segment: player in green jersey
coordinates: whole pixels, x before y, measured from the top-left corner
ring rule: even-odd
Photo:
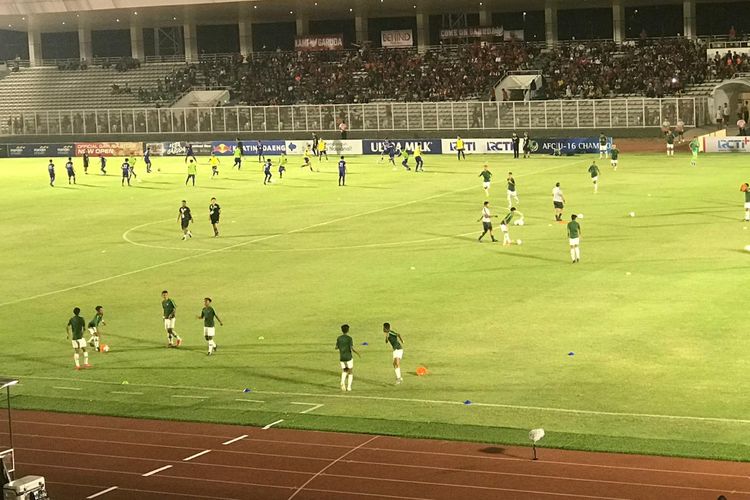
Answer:
[[[208,355],[212,355],[217,350],[217,346],[214,340],[215,336],[215,320],[223,327],[223,323],[218,316],[212,306],[212,299],[207,296],[204,300],[204,306],[198,319],[203,319],[204,325],[204,337],[208,344]]]
[[[341,328],[342,335],[339,336],[336,341],[335,349],[339,351],[340,361],[340,366],[342,371],[341,376],[341,381],[340,386],[342,391],[351,391],[353,378],[353,358],[352,353],[360,355],[353,346],[353,339],[348,334],[350,328],[348,324],[343,324]]]
[[[690,142],[689,146],[692,154],[691,163],[692,168],[697,166],[698,153],[699,153],[700,146],[699,142],[697,138],[695,138]]]
[[[99,329],[100,325],[103,326],[107,326],[103,319],[103,315],[104,311],[102,306],[96,306],[95,310],[96,312],[95,316],[88,324],[88,330],[91,336],[87,343],[97,351],[99,351],[100,343],[100,334]]]
[[[598,167],[595,162],[594,160],[591,165],[588,167],[588,171],[590,174],[593,183],[594,189],[594,193],[598,193],[598,177],[600,172]]]
[[[492,173],[490,172],[487,164],[485,164],[481,173],[477,176],[483,178],[483,188],[485,192],[487,198],[489,198],[489,192],[491,181]]]
[[[671,130],[667,132],[665,137],[666,141],[667,156],[674,156],[674,146],[675,136],[674,134]]]
[[[580,249],[579,245],[580,241],[581,231],[580,225],[577,221],[577,214],[571,214],[571,221],[567,225],[567,233],[569,240],[571,258],[573,263],[576,263],[580,261]]]
[[[740,190],[744,193],[744,204],[745,212],[744,221],[746,222],[750,221],[750,184],[746,183],[742,183]]]
[[[514,178],[512,172],[508,172],[507,185],[507,193],[508,207],[510,208],[512,205],[512,200],[514,199],[516,204],[520,203],[517,192],[516,187],[516,183]]]
[[[386,322],[383,325],[383,331],[385,335],[385,343],[391,345],[393,352],[393,366],[396,377],[396,384],[401,384],[403,381],[401,374],[400,363],[403,356],[403,349],[402,345],[403,341],[401,335],[391,329],[390,323]]]
[[[212,153],[210,158],[208,162],[211,167],[212,171],[212,179],[216,176],[220,175],[219,174],[219,170],[218,169],[220,164],[220,160],[219,159],[216,155]]]
[[[67,340],[72,341],[72,346],[74,350],[74,355],[75,369],[80,371],[80,353],[83,352],[84,360],[83,368],[90,368],[90,365],[88,361],[88,353],[86,347],[86,343],[83,337],[86,324],[84,319],[80,315],[80,308],[76,306],[73,310],[73,316],[69,320],[66,328],[67,336],[66,335]]]
[[[619,154],[620,153],[615,144],[613,144],[610,152],[611,154],[611,162],[610,162],[612,167],[615,171],[617,170]]]
[[[509,226],[512,220],[517,216],[519,217],[519,221],[523,221],[523,214],[517,211],[516,207],[510,207],[509,211],[501,221],[500,226],[501,230],[503,234],[503,245],[508,246],[512,244],[512,242],[509,233]]]
[[[173,300],[169,296],[168,291],[164,290],[162,293],[162,302],[164,327],[168,335],[168,347],[179,347],[183,340],[179,337],[174,329],[175,325],[175,314],[176,306]]]
[[[241,167],[243,152],[241,147],[236,146],[233,153],[234,161],[232,168],[237,167],[238,171],[241,170]]]
[[[403,167],[407,170],[411,170],[411,169],[408,164],[409,158],[410,158],[410,154],[408,150],[404,149],[403,151],[402,149],[402,157],[403,159],[401,163]]]

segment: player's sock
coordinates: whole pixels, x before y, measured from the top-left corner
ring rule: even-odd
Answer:
[[[509,233],[504,233],[503,236],[503,243],[509,245],[511,242],[510,238]]]
[[[84,351],[84,366],[88,366],[89,365],[88,358],[88,351]]]
[[[396,367],[395,370],[395,372],[397,380],[400,380],[402,378],[401,375],[401,371],[400,367]]]
[[[94,344],[94,348],[98,351],[100,346],[100,342],[98,334],[93,337]]]
[[[342,371],[341,378],[341,384],[342,388],[345,387],[347,374],[346,372]]]
[[[352,389],[353,373],[352,375],[351,373],[347,375],[347,390],[349,391],[353,390]]]
[[[575,256],[576,260],[580,260],[580,247],[575,247]]]
[[[576,259],[576,253],[574,248],[571,248],[570,251],[570,253],[572,261],[575,261]]]
[[[80,363],[79,359],[80,357],[78,353],[74,353],[74,360],[76,368],[80,368]]]

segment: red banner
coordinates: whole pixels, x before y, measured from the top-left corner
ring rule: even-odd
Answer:
[[[318,35],[300,36],[295,39],[295,49],[298,51],[314,51],[335,50],[339,50],[343,49],[343,34],[333,34],[331,35]]]
[[[82,156],[85,151],[90,156],[98,156],[103,155],[109,157],[140,156],[143,152],[143,144],[138,142],[93,142],[91,143],[75,143],[75,156]]]

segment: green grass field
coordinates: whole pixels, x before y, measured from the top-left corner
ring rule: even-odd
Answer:
[[[691,169],[686,152],[675,157],[624,154],[616,173],[603,160],[600,192],[594,196],[587,170],[590,157],[513,160],[507,157],[426,157],[426,172],[419,174],[376,164],[377,157],[350,158],[349,187],[337,188],[334,157],[316,173],[300,170],[295,156],[282,183],[263,187],[261,169],[250,160],[239,174],[223,159],[221,178],[211,180],[208,166],[200,166],[197,187],[185,187],[183,159],[154,159],[161,171],[147,176],[141,161],[136,168],[142,182],[121,189],[117,160],[109,161],[110,176],[84,175],[78,164],[79,185],[68,186],[62,159],[57,162],[57,187],[49,188],[45,160],[0,160],[0,197],[3,207],[1,251],[4,259],[0,314],[4,350],[1,374],[22,378],[14,392],[14,407],[117,415],[265,425],[283,418],[281,426],[526,444],[528,428],[545,427],[544,446],[750,460],[748,384],[750,341],[742,315],[747,303],[750,225],[742,222],[744,200],[737,187],[748,178],[746,162],[737,156],[701,156],[698,168]],[[505,214],[505,172],[514,171],[527,224],[510,230],[524,245],[477,244],[483,193],[478,173],[486,160],[496,176],[490,197],[495,214]],[[105,306],[107,326],[102,335],[112,352],[91,354],[93,369],[76,373],[64,328],[74,306],[80,306],[89,320],[96,305]],[[565,213],[583,213],[582,263],[571,265],[564,226],[553,221],[550,189],[560,180],[568,202]],[[354,392],[341,394],[335,338],[346,321],[363,357],[355,360]],[[404,384],[397,387],[380,325],[388,320],[405,339]],[[218,354],[207,357],[201,322],[195,318],[208,294],[226,326],[217,328]],[[177,331],[186,341],[180,349],[166,349],[159,293],[168,288],[177,305]],[[176,210],[184,197],[195,215],[194,239],[181,242]],[[206,208],[213,195],[223,207],[221,238],[212,238]],[[420,364],[430,369],[426,377],[413,374]]]

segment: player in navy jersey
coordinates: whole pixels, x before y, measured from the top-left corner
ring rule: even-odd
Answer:
[[[106,161],[107,163],[106,157],[102,154],[100,154],[100,170],[102,173],[102,175],[107,175],[106,168]]]
[[[192,158],[194,162],[198,162],[193,151],[193,147],[192,144],[187,144],[186,150],[185,163],[187,163],[188,159]]]
[[[378,163],[382,163],[384,156],[387,154],[390,142],[388,138],[386,138],[381,144],[381,154]]]
[[[272,163],[271,159],[267,159],[265,162],[264,167],[264,180],[263,184],[265,185],[269,183],[271,183],[272,173],[271,174]]]
[[[144,162],[146,165],[146,169],[147,173],[151,173],[152,164],[151,161],[151,151],[150,147],[147,147],[145,152],[143,156]]]
[[[388,154],[389,158],[389,162],[395,167],[395,157],[401,155],[401,152],[394,142],[391,142],[389,145]]]
[[[82,157],[83,161],[84,174],[86,175],[88,174],[89,160],[89,156],[88,154],[85,150]]]
[[[54,187],[55,175],[55,166],[52,159],[51,161],[50,159],[48,166],[48,171],[50,179],[50,186]]]
[[[76,184],[76,179],[74,167],[72,160],[73,159],[69,157],[67,163],[66,161],[65,167],[67,172],[69,184],[71,184],[71,180],[72,180],[72,184]]]
[[[123,188],[126,182],[129,187],[130,185],[131,166],[129,163],[127,157],[124,162],[121,166],[122,176],[121,181],[121,185]]]
[[[258,162],[260,163],[265,160],[265,156],[263,150],[263,145],[261,140],[257,140],[256,143],[258,158]]]
[[[338,163],[338,172],[339,170],[338,184],[340,186],[345,186],[346,168],[346,163],[345,158],[342,154]]]

